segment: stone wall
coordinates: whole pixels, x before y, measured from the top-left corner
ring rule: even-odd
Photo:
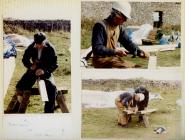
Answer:
[[[156,11],[162,11],[163,13],[163,23],[166,24],[176,25],[180,25],[181,21],[181,3],[173,2],[131,2],[132,12],[131,14],[132,18],[131,20],[127,21],[127,24],[130,25],[141,25],[146,23],[153,24],[153,12]],[[82,2],[81,5],[82,9],[81,10],[82,21],[84,19],[92,19],[96,21],[99,20],[106,18],[109,14],[111,10],[112,4],[111,2],[105,2],[99,1],[101,2]]]

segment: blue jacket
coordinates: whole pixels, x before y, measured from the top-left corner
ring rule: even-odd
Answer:
[[[131,106],[134,107],[136,106],[136,101],[134,100],[133,99],[133,94],[128,92],[125,92],[121,94],[120,93],[119,97],[121,101],[122,104],[127,108],[128,108],[129,102],[133,100],[134,102],[133,103]]]

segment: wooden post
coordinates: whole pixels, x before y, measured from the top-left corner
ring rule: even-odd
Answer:
[[[61,109],[62,112],[65,113],[69,113],[69,111],[66,104],[64,95],[62,95],[67,93],[67,90],[59,90],[56,97],[56,100]]]
[[[31,91],[29,90],[27,90],[23,92],[23,99],[21,103],[19,108],[18,113],[25,113],[28,105],[30,101],[29,100],[31,93]]]
[[[46,88],[45,81],[43,80],[39,80],[37,81],[39,90],[41,97],[42,101],[49,101]]]
[[[148,69],[156,69],[157,65],[157,57],[155,56],[150,56],[149,59],[148,65]]]
[[[146,128],[148,128],[150,126],[147,114],[144,114],[143,117],[143,121]]]
[[[20,104],[17,99],[17,95],[15,94],[14,94],[7,108],[4,112],[6,114],[17,113],[19,108]]]

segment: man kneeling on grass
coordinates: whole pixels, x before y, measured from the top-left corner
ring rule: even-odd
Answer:
[[[123,113],[124,110],[131,111],[134,113],[138,112],[136,111],[141,111],[141,109],[143,110],[147,108],[148,102],[148,96],[141,90],[138,89],[145,89],[144,87],[140,87],[135,90],[135,93],[133,93],[125,92],[121,94],[115,99],[115,103],[118,109],[118,125],[121,125],[123,127],[128,127],[128,124],[131,120],[131,115],[129,114]],[[142,116],[139,116],[139,121],[137,122],[141,122],[143,120]],[[145,106],[145,108],[141,108],[144,106]],[[147,102],[147,104],[144,103]],[[139,91],[141,92],[138,92]]]
[[[149,53],[140,49],[137,45],[132,42],[127,33],[125,27],[123,27],[123,23],[127,21],[127,19],[131,19],[131,7],[130,3],[121,1],[123,2],[113,2],[112,10],[110,15],[105,19],[102,21],[95,23],[92,33],[92,43],[93,61],[93,66],[96,68],[130,68],[139,67],[139,65],[133,63],[122,59],[127,56],[128,53],[133,54],[133,57],[138,56],[142,58],[149,58]],[[121,48],[120,45],[121,44],[125,49]]]
[[[49,101],[45,101],[44,113],[53,113],[54,111],[55,100],[56,92],[56,87],[52,81],[51,79],[52,75],[52,73],[58,66],[57,61],[57,57],[54,49],[51,44],[47,41],[46,40],[46,36],[44,33],[40,32],[34,35],[34,42],[28,46],[28,47],[25,51],[22,61],[27,70],[26,72],[18,82],[16,86],[16,92],[14,97],[17,97],[17,101],[14,103],[9,104],[9,105],[13,104],[7,108],[6,112],[11,113],[25,113],[25,106],[27,106],[29,102],[30,101],[24,102],[29,99],[25,98],[30,94],[30,91],[37,79],[43,79],[45,82],[47,92]]]

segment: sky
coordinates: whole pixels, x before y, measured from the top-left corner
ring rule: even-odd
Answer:
[[[75,1],[75,0],[33,0],[4,0],[3,11],[3,18],[23,19],[26,20],[39,20],[37,19],[44,20],[65,19],[70,19],[70,18],[72,15],[73,14],[72,9],[74,10],[76,2]]]

